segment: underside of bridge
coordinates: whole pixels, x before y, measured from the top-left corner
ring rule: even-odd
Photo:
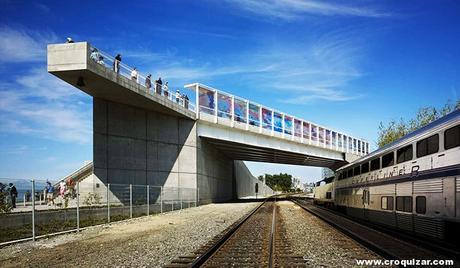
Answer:
[[[225,155],[230,158],[236,160],[284,164],[310,166],[321,167],[327,167],[334,170],[346,164],[346,161],[315,156],[311,156],[303,154],[268,148],[253,146],[246,144],[204,137],[200,137],[214,146]]]
[[[199,189],[199,198],[201,203],[228,200],[237,196],[238,182],[243,179],[234,174],[248,174],[247,170],[240,160],[310,166],[327,167],[335,169],[345,164],[346,154],[329,149],[301,144],[255,133],[245,133],[240,129],[219,126],[196,120],[196,113],[162,96],[150,92],[141,84],[113,71],[110,65],[97,63],[90,59],[90,44],[84,43],[48,45],[48,71],[63,80],[94,97],[93,114],[94,147],[93,151],[94,173],[102,183],[124,183],[157,185],[167,187],[185,187]]]

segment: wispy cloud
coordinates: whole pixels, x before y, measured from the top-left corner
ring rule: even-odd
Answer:
[[[278,44],[230,55],[217,61],[210,60],[199,63],[178,57],[157,63],[155,74],[173,82],[177,85],[191,82],[218,83],[223,79],[228,78],[233,81],[242,81],[255,90],[262,90],[267,94],[271,94],[281,102],[297,104],[304,104],[316,100],[335,101],[348,101],[364,96],[350,87],[350,82],[360,78],[364,75],[360,68],[360,63],[366,52],[360,39],[355,37],[349,30],[342,32],[334,32],[320,35],[312,42],[297,44]]]
[[[46,58],[46,44],[54,42],[58,39],[54,33],[48,32],[35,32],[23,29],[14,29],[4,26],[0,27],[0,62],[31,62],[44,61]]]
[[[2,115],[0,118],[0,132],[18,133],[37,136],[38,137],[67,142],[76,142],[82,144],[89,143],[91,139],[91,105],[84,101],[78,101],[83,98],[76,95],[72,92],[77,92],[68,86],[56,81],[58,80],[46,73],[45,67],[44,69],[33,69],[27,74],[18,78],[12,83],[0,85],[0,111]]]
[[[261,16],[280,19],[288,21],[297,20],[308,14],[312,15],[335,16],[347,16],[370,17],[374,17],[374,18],[391,16],[389,13],[383,12],[371,7],[346,5],[329,1],[301,0],[225,0],[228,2],[235,5],[246,12]]]
[[[156,31],[166,32],[169,34],[173,33],[178,34],[185,34],[190,35],[193,37],[197,36],[202,36],[218,38],[231,39],[238,39],[233,35],[223,33],[204,31],[191,30],[189,29],[183,28],[179,28],[159,27],[152,28]]]

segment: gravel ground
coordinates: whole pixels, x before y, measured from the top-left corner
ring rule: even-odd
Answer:
[[[49,267],[159,267],[168,263],[173,259],[190,253],[197,249],[222,231],[235,221],[255,207],[259,203],[227,203],[225,204],[212,204],[153,216],[138,218],[123,222],[114,223],[109,226],[103,226],[93,227],[78,233],[57,236],[52,238],[9,246],[0,249],[0,267],[34,267],[38,266]]]
[[[353,267],[357,266],[355,260],[358,259],[383,259],[379,255],[375,254],[321,220],[308,213],[293,203],[288,201],[277,202],[280,207],[280,214],[285,224],[286,231],[294,253],[303,256],[309,266],[314,267]]]

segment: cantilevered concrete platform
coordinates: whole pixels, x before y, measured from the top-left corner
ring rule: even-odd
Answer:
[[[251,102],[246,100],[243,109],[244,117],[237,109],[236,99],[245,102],[241,98],[198,84],[187,85],[196,91],[196,100],[187,107],[173,98],[160,95],[144,87],[144,77],[140,76],[136,81],[129,78],[130,68],[124,64],[119,75],[112,70],[113,58],[101,52],[102,60],[94,60],[90,44],[86,42],[79,43],[48,45],[48,71],[52,74],[94,97],[93,113],[94,121],[94,173],[103,182],[160,185],[166,186],[199,188],[201,203],[226,200],[236,196],[235,174],[244,174],[236,171],[242,164],[235,165],[235,160],[242,160],[325,167],[335,169],[368,152],[367,142],[292,116],[286,115],[260,105],[257,120],[250,117]],[[276,116],[282,116],[282,124],[277,125]],[[222,100],[232,101],[226,104],[222,105]],[[205,98],[212,101],[203,104]],[[269,111],[271,115],[271,119],[266,116]]]

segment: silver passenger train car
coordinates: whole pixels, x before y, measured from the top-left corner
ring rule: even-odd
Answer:
[[[460,237],[460,111],[459,109],[405,136],[400,139],[377,150],[337,170],[332,184],[334,189],[332,197],[336,208],[351,216],[379,224],[388,226],[425,237],[452,242],[458,245]]]

